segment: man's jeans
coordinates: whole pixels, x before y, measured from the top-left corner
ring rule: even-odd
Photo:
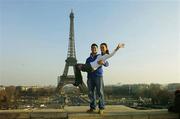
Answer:
[[[87,82],[89,94],[88,94],[90,101],[90,108],[92,109],[96,109],[96,95],[96,93],[98,98],[97,99],[99,99],[99,104],[98,102],[99,109],[103,109],[105,108],[104,99],[104,85],[103,78],[101,75],[100,77],[92,78],[88,78]],[[96,87],[96,91],[95,89]]]

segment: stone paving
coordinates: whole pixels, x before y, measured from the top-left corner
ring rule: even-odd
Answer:
[[[168,109],[163,109],[143,110],[138,110],[124,106],[120,105],[114,105],[112,106],[106,106],[106,108],[103,115],[99,115],[98,113],[98,109],[96,112],[90,113],[86,113],[89,107],[87,106],[68,106],[63,109],[38,109],[14,110],[0,110],[0,119],[179,119],[179,115],[175,113],[170,113],[166,110]]]

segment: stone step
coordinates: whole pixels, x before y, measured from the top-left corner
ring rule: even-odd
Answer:
[[[179,115],[176,113],[171,113],[167,111],[167,109],[146,110],[138,110],[127,107],[125,106],[120,105],[116,106],[106,106],[106,108],[103,115],[98,114],[98,110],[92,113],[86,113],[86,110],[90,107],[86,106],[73,106],[65,107],[65,109],[42,109],[22,110],[0,110],[0,119],[179,119]]]

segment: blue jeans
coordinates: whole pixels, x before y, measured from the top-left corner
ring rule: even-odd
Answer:
[[[88,78],[87,82],[88,90],[89,94],[88,94],[90,101],[90,108],[92,109],[96,109],[96,95],[98,100],[99,98],[99,104],[98,102],[99,109],[103,109],[105,108],[104,99],[104,85],[103,78],[101,75],[100,77],[92,78]],[[95,90],[96,88],[96,92]]]

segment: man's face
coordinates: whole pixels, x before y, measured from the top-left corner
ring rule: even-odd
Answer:
[[[92,46],[91,49],[92,54],[97,54],[97,52],[98,48],[96,46]]]

